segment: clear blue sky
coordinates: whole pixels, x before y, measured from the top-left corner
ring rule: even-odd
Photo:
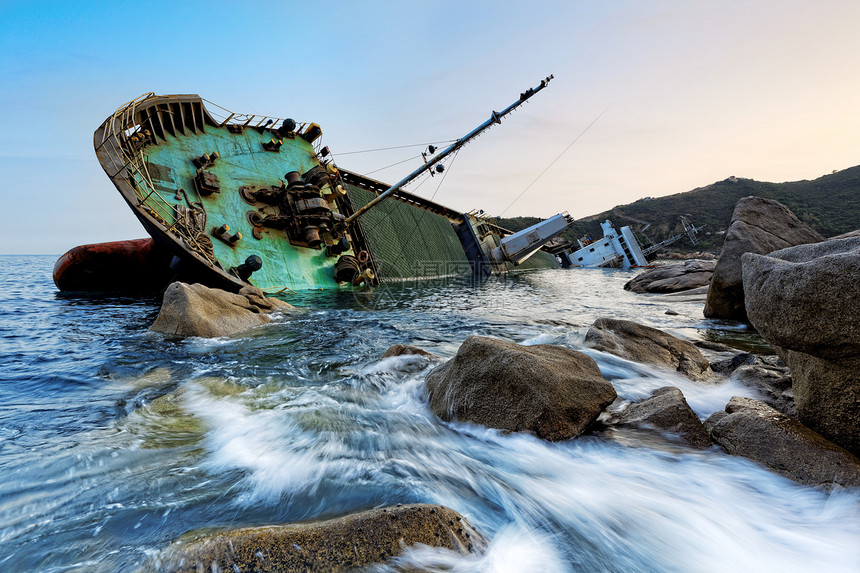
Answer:
[[[550,88],[460,153],[435,199],[452,207],[500,213],[601,113],[600,118],[506,214],[549,216],[564,209],[579,218],[643,197],[683,192],[733,175],[772,181],[809,179],[860,163],[860,40],[860,1],[721,0],[514,2],[222,2],[218,1],[54,2],[0,2],[0,253],[60,253],[78,244],[146,236],[103,172],[93,153],[92,132],[119,106],[144,93],[196,93],[233,111],[274,115],[321,124],[326,142],[343,167],[365,173],[414,156],[418,149],[336,156],[343,152],[458,138],[550,73],[557,76]],[[395,182],[418,164],[409,162],[371,175],[384,181]],[[426,197],[435,193],[438,177],[416,189]]]

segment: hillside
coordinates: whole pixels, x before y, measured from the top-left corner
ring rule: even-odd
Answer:
[[[586,234],[601,236],[599,222],[609,218],[617,226],[629,225],[641,236],[643,244],[661,241],[674,234],[682,232],[679,216],[687,215],[697,226],[705,226],[701,244],[693,248],[687,241],[681,241],[672,247],[681,250],[717,250],[721,247],[723,235],[730,221],[735,204],[740,198],[751,195],[774,199],[786,205],[803,221],[827,238],[860,228],[860,165],[812,180],[778,183],[772,183],[732,177],[691,191],[657,198],[644,198],[629,204],[618,206],[609,211],[579,219],[564,235],[565,239],[573,240]],[[516,231],[540,220],[532,217],[518,217],[498,220],[502,226]]]

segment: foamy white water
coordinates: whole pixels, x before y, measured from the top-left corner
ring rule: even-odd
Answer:
[[[560,344],[590,353],[624,400],[639,400],[663,385],[678,386],[700,418],[723,408],[732,395],[754,395],[735,382],[699,386],[670,372],[581,348],[586,329],[599,315],[627,318],[686,336],[754,345],[761,343],[738,325],[702,320],[701,305],[633,295],[620,289],[629,274],[609,271],[539,272],[482,285],[404,285],[393,293],[313,293],[295,301],[315,309],[235,338],[175,342],[146,333],[157,303],[117,300],[63,299],[47,301],[50,285],[36,292],[28,314],[0,309],[0,326],[22,339],[4,354],[8,384],[0,387],[0,472],[0,566],[13,571],[130,571],[184,532],[205,527],[235,527],[319,519],[383,505],[417,502],[442,503],[460,512],[489,539],[484,554],[465,557],[420,546],[380,569],[472,572],[637,571],[814,571],[860,571],[860,491],[806,488],[719,450],[689,451],[670,438],[635,433],[591,435],[560,443],[439,420],[427,408],[422,385],[430,364],[417,357],[377,358],[392,343],[412,343],[448,359],[468,335],[481,334],[529,344]]]
[[[214,426],[207,436],[211,464],[218,469],[241,469],[245,474],[237,504],[282,503],[306,496],[335,495],[366,483],[396,490],[409,483],[412,496],[458,509],[479,529],[492,534],[487,555],[464,558],[446,551],[423,549],[412,551],[400,564],[442,571],[449,566],[468,571],[626,570],[657,571],[803,571],[822,566],[834,571],[852,571],[860,560],[860,520],[858,492],[840,491],[829,493],[797,485],[747,461],[725,455],[716,448],[704,452],[684,451],[677,447],[653,448],[653,442],[625,446],[592,436],[553,445],[525,434],[507,434],[471,425],[440,423],[428,410],[422,394],[423,373],[409,372],[413,357],[398,357],[380,362],[360,372],[365,384],[380,394],[361,393],[362,404],[308,395],[300,406],[270,410],[249,408],[230,401],[194,398],[188,406]],[[717,387],[707,387],[690,402],[699,405],[727,400],[739,387],[729,382]],[[633,369],[631,399],[641,389],[656,385],[641,381],[644,366]],[[665,383],[663,372],[651,372]]]

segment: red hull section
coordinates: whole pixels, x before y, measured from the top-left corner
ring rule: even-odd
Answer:
[[[174,275],[170,265],[172,256],[169,252],[158,247],[151,238],[84,245],[78,246],[63,254],[56,262],[53,271],[53,280],[60,291],[106,292],[157,292],[163,290],[171,281]]]

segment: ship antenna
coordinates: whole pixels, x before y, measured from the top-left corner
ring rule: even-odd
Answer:
[[[413,180],[426,171],[432,172],[434,166],[494,125],[501,123],[502,118],[509,114],[538,92],[545,88],[554,77],[550,75],[542,80],[538,86],[531,88],[520,94],[519,99],[500,112],[492,111],[490,118],[466,135],[456,141],[437,155],[431,158],[423,165],[389,188],[384,192],[355,212],[343,222],[347,225]]]

